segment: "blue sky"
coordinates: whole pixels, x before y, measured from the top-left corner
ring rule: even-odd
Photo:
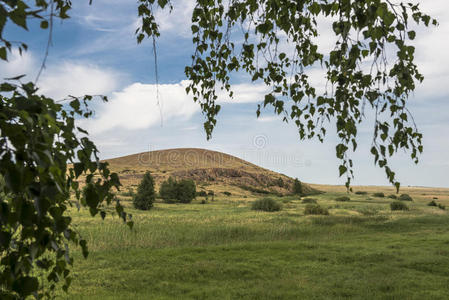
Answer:
[[[202,128],[203,120],[199,108],[184,91],[185,83],[184,67],[189,64],[193,48],[190,35],[190,17],[193,1],[174,1],[174,11],[170,14],[161,12],[158,16],[162,34],[157,43],[161,106],[157,105],[152,47],[149,40],[138,46],[133,35],[138,23],[135,1],[121,0],[94,0],[90,7],[87,1],[76,1],[69,20],[56,22],[52,45],[46,68],[39,82],[42,92],[60,100],[66,95],[101,94],[109,95],[111,101],[106,104],[96,103],[94,119],[80,122],[89,132],[101,151],[103,159],[150,150],[184,147],[195,147],[212,149],[235,155],[273,170],[314,183],[341,184],[346,180],[338,177],[338,161],[335,157],[335,130],[329,130],[326,142],[322,144],[316,141],[300,141],[295,127],[284,123],[268,109],[257,120],[255,112],[267,89],[261,85],[253,85],[242,76],[234,78],[235,101],[221,96],[222,108],[212,140],[208,141]],[[423,10],[440,20],[440,27],[429,29],[419,29],[416,43],[416,60],[426,79],[410,100],[410,108],[414,115],[419,128],[424,134],[424,152],[419,165],[415,165],[402,152],[396,156],[392,162],[403,185],[435,186],[449,187],[449,101],[449,57],[447,53],[449,45],[449,3],[443,0],[431,1],[421,1]],[[30,47],[29,51],[21,57],[15,52],[11,57],[9,63],[0,65],[0,76],[5,77],[26,73],[33,80],[42,60],[48,36],[48,31],[37,30],[37,25],[29,32],[8,26],[7,37],[26,41]],[[354,155],[356,184],[371,185],[388,185],[383,171],[374,166],[373,159],[369,153],[372,134],[371,116],[367,113],[367,119],[361,127],[359,139],[359,148]],[[318,42],[325,49],[332,40],[332,34],[325,21]],[[316,85],[325,84],[323,77],[315,76]]]

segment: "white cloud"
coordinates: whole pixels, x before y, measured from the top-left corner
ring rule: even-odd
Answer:
[[[57,100],[65,98],[69,95],[76,96],[81,96],[86,94],[95,95],[105,95],[110,93],[118,88],[122,75],[115,71],[110,69],[103,69],[96,65],[87,63],[71,62],[67,61],[56,65],[52,65],[45,69],[38,83],[40,87],[40,92]]]
[[[153,84],[134,83],[126,87],[121,91],[112,93],[109,102],[98,107],[96,116],[92,119],[88,120],[80,120],[80,125],[94,135],[117,128],[129,130],[136,130],[149,128],[174,119],[189,120],[194,114],[200,110],[199,104],[194,102],[192,96],[186,94],[185,89],[190,82],[185,80],[178,83],[170,84],[161,84],[157,87]],[[230,99],[225,93],[219,91],[219,103],[235,104],[250,103],[263,101],[263,96],[268,89],[263,85],[239,84],[234,86],[235,95],[234,99]],[[159,93],[159,105],[156,95],[158,87]],[[184,130],[190,130],[195,128],[188,127]]]
[[[449,47],[449,16],[449,8],[446,0],[436,0],[431,2],[423,2],[421,5],[422,10],[438,20],[439,26],[435,27],[431,25],[428,29],[421,24],[417,30],[417,37],[415,42],[413,43],[416,47],[416,62],[419,69],[425,77],[424,82],[418,86],[416,95],[419,100],[424,100],[436,97],[449,96],[449,91],[446,84],[449,82],[449,70],[447,66],[449,65],[449,56],[446,54]]]
[[[110,98],[110,102],[103,105],[97,109],[98,113],[95,118],[85,121],[79,123],[91,133],[96,134],[117,128],[131,130],[145,129],[161,123],[161,115],[164,122],[176,118],[189,119],[193,114],[199,110],[199,105],[193,102],[191,96],[186,95],[185,88],[187,84],[186,80],[176,84],[162,84],[157,87],[155,84],[149,84],[135,83],[128,86],[119,92],[114,92]],[[160,97],[159,98],[160,105],[158,105],[157,92],[158,87]]]
[[[81,96],[86,94],[95,95],[106,95],[119,88],[120,81],[123,81],[124,75],[114,70],[100,67],[100,66],[86,62],[67,61],[56,64],[50,64],[44,69],[40,78],[36,85],[39,87],[39,93],[58,100],[65,98],[69,95],[76,96]],[[13,51],[9,56],[9,62],[0,61],[0,78],[8,78],[26,74],[27,76],[21,79],[22,82],[30,81],[34,81],[37,73],[41,66],[41,62],[35,58],[32,52],[23,52],[21,56],[17,51]]]
[[[265,122],[263,123],[269,122],[273,122],[277,121],[282,120],[279,116],[265,116],[257,118],[257,121],[260,122]]]
[[[245,83],[241,84],[233,84],[231,88],[234,93],[231,99],[228,94],[223,90],[218,90],[218,103],[255,103],[264,101],[264,95],[270,92],[270,88],[263,84],[252,84]]]
[[[17,76],[27,74],[25,75],[30,75],[34,72],[36,68],[36,64],[34,58],[30,52],[23,52],[21,56],[18,51],[13,51],[12,53],[8,53],[8,62],[0,61],[0,78],[9,78]]]
[[[173,34],[184,37],[191,38],[191,19],[194,7],[195,7],[196,1],[185,1],[180,0],[176,1],[172,1],[173,9],[170,13],[169,9],[159,10],[156,14],[156,20],[160,26],[160,30],[162,34]]]

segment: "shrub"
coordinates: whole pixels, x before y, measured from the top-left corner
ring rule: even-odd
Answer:
[[[257,200],[252,203],[252,210],[258,210],[270,212],[279,211],[281,210],[281,204],[271,198],[263,198]]]
[[[439,205],[433,200],[426,205],[431,206],[437,207]]]
[[[149,171],[144,174],[144,175],[142,180],[137,189],[137,192],[133,199],[133,204],[136,209],[143,210],[148,210],[152,208],[155,197],[154,181]]]
[[[316,204],[317,202],[317,200],[313,198],[304,198],[302,201],[302,203]]]
[[[334,200],[341,202],[342,202],[350,201],[350,198],[346,196],[342,196],[337,198]]]
[[[387,198],[393,199],[397,199],[397,196],[393,194],[391,194],[387,196],[389,197]]]
[[[438,197],[433,197],[434,200],[438,200]]]
[[[401,210],[405,211],[409,209],[407,205],[404,203],[400,201],[395,201],[390,203],[390,207],[392,211]]]
[[[385,196],[385,194],[381,192],[376,192],[378,193],[373,193],[373,196],[376,197],[384,198]]]
[[[249,191],[253,193],[264,194],[270,194],[270,192],[266,190],[250,186],[243,185],[239,185],[238,187],[244,190],[245,190]]]
[[[227,196],[231,196],[231,193],[227,191],[223,192],[223,194]]]
[[[284,182],[282,178],[280,177],[279,177],[276,184],[278,184],[276,185],[282,188],[284,187]]]
[[[176,202],[176,181],[171,177],[169,177],[166,181],[162,182],[161,186],[160,187],[159,194],[165,203],[172,203]]]
[[[196,196],[207,197],[207,195],[206,191],[202,190],[198,192],[197,191]]]
[[[317,204],[309,204],[307,205],[306,206],[304,212],[305,215],[329,215],[328,209],[326,208],[324,208]]]
[[[214,196],[214,192],[211,190],[209,190],[207,194],[210,196]]]
[[[434,200],[433,200],[426,205],[431,206],[437,207],[443,210],[447,209],[446,208],[444,205],[436,203]]]
[[[356,191],[355,194],[360,195],[365,195],[368,193],[365,191]]]
[[[296,178],[295,179],[293,185],[293,194],[300,195],[304,194],[303,193],[302,183]]]
[[[406,194],[401,194],[398,199],[402,201],[413,201],[412,197],[410,195]]]
[[[196,192],[196,186],[194,181],[190,179],[185,179],[178,182],[177,181],[176,187],[177,197],[176,199],[181,203],[190,203],[194,198],[195,200]]]
[[[206,204],[208,202],[204,199],[202,199],[200,203],[202,204]]]
[[[184,203],[189,203],[195,198],[196,194],[196,188],[195,184],[193,180],[185,179],[178,181],[175,180],[171,177],[169,177],[168,180],[164,181],[161,185],[159,193],[164,202],[169,203],[173,203],[177,202]]]

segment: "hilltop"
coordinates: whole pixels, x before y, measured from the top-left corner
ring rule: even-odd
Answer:
[[[179,148],[174,149],[160,150],[140,153],[106,160],[110,165],[111,169],[119,174],[120,180],[125,187],[137,185],[145,172],[150,170],[157,185],[171,176],[180,179],[192,179],[196,182],[198,191],[205,190],[211,190],[217,192],[231,191],[235,194],[245,195],[249,193],[264,194],[272,193],[285,195],[290,193],[294,178],[263,168],[234,156],[221,152],[203,149],[191,148]],[[303,189],[306,194],[312,194],[318,192],[307,184],[303,184]]]

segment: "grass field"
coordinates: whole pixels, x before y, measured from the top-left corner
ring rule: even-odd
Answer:
[[[354,190],[367,191],[366,195],[350,194],[351,202],[336,202],[335,198],[346,194],[341,187],[315,186],[326,193],[314,197],[320,205],[329,209],[330,216],[304,216],[304,205],[298,197],[274,198],[283,204],[281,212],[260,212],[251,210],[250,205],[254,198],[216,197],[214,202],[200,204],[200,197],[191,204],[170,204],[156,203],[153,211],[141,212],[128,208],[134,215],[135,227],[131,232],[117,217],[108,217],[103,221],[99,218],[91,218],[86,211],[72,211],[74,222],[81,233],[88,240],[90,251],[88,259],[83,259],[79,250],[75,251],[74,279],[69,294],[61,294],[61,298],[78,299],[307,299],[449,299],[449,211],[426,205],[433,197],[439,203],[449,206],[449,190],[406,188],[400,192],[408,193],[414,198],[413,202],[406,201],[410,211],[391,211],[389,204],[393,199],[373,197],[372,192],[384,192],[386,196],[394,192],[388,188],[370,187],[355,187]]]

